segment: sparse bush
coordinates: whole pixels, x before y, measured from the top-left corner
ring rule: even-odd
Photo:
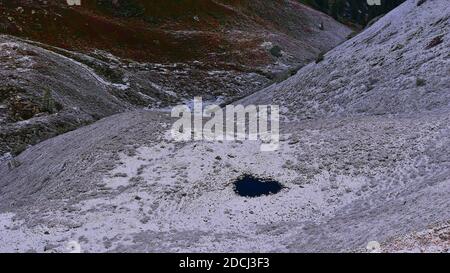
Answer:
[[[315,63],[317,64],[323,61],[325,56],[325,53],[324,52],[320,52],[317,57]]]
[[[123,72],[118,68],[114,68],[107,65],[99,64],[93,62],[88,65],[93,68],[96,73],[105,78],[109,81],[113,83],[120,84],[124,84],[123,78],[124,76]]]
[[[278,83],[282,82],[287,79],[291,76],[290,73],[290,71],[286,70],[288,71],[285,71],[274,74],[272,78],[273,78],[274,82]]]
[[[271,55],[272,55],[278,58],[281,57],[282,57],[282,51],[281,47],[280,47],[277,45],[273,46],[270,50]]]
[[[290,68],[289,71],[290,76],[292,76],[296,75],[299,70],[300,70],[302,66],[295,66],[297,67]]]
[[[41,109],[42,107],[42,112],[46,112],[51,114],[55,112],[56,111],[56,107],[55,102],[49,89],[45,89],[42,100],[42,104]]]
[[[31,118],[35,115],[39,113],[39,107],[27,99],[18,95],[9,99],[8,104],[8,112],[11,120],[16,121],[26,120]]]
[[[23,143],[18,143],[14,145],[11,150],[11,154],[14,156],[18,156],[20,154],[25,150],[27,149],[28,145],[29,144]]]
[[[424,86],[426,85],[426,81],[425,80],[421,78],[417,78],[416,81],[416,86],[419,87]]]
[[[346,39],[349,40],[357,36],[360,32],[358,31],[352,31],[351,33],[347,35]]]

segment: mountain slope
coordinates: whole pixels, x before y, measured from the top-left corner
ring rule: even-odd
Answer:
[[[161,63],[203,61],[211,64],[225,62],[247,65],[262,64],[270,64],[272,59],[269,53],[260,49],[259,45],[264,42],[275,42],[281,39],[301,53],[296,53],[290,48],[285,48],[286,54],[294,54],[294,61],[298,63],[312,57],[322,50],[326,50],[342,41],[350,31],[326,15],[291,0],[263,1],[219,1],[207,0],[187,1],[126,1],[98,0],[84,1],[80,7],[70,7],[63,1],[47,1],[47,4],[16,0],[0,2],[0,8],[4,15],[2,24],[5,32],[18,36],[25,37],[55,46],[79,51],[90,52],[94,49],[105,50],[119,57],[142,61]],[[324,23],[325,29],[319,29],[319,22]]]
[[[252,93],[275,81],[283,79],[314,58],[319,52],[328,50],[344,40],[350,30],[326,15],[290,0],[276,1],[213,1],[209,0],[193,1],[83,1],[83,5],[76,7],[67,6],[66,1],[0,1],[0,33],[9,34],[0,36],[1,56],[0,81],[2,85],[0,100],[0,156],[10,152],[15,156],[28,146],[118,112],[132,109],[151,108],[162,108],[201,96],[206,100],[226,103]],[[324,30],[319,29],[319,23],[326,25]],[[55,105],[49,109],[44,104]]]
[[[423,6],[412,7],[414,3],[409,2],[391,13],[349,42],[342,44],[326,54],[322,62],[309,64],[288,80],[260,92],[265,97],[264,101],[286,106],[286,115],[301,119],[363,115],[410,114],[426,111],[447,111],[450,101],[450,82],[448,77],[449,57],[448,53],[449,41],[446,37],[449,32],[448,16],[450,8],[439,2],[433,4],[439,7],[431,10],[426,14],[422,13]],[[257,93],[254,100],[251,96],[245,99],[249,102],[258,102]],[[411,8],[411,12],[404,12],[407,7]]]
[[[244,99],[244,103],[279,103],[284,112],[282,116],[280,149],[274,152],[259,152],[260,141],[220,142],[173,142],[168,131],[173,121],[166,112],[154,110],[129,112],[108,117],[93,124],[45,141],[26,150],[14,160],[0,165],[0,222],[6,227],[0,234],[1,250],[65,252],[70,241],[77,240],[83,251],[142,252],[162,251],[167,252],[207,251],[226,252],[309,252],[360,251],[371,241],[378,241],[393,250],[392,241],[450,219],[450,108],[448,104],[448,78],[444,74],[448,60],[448,22],[450,15],[446,0],[435,0],[419,5],[409,0],[361,34],[326,54],[322,62],[307,65],[291,78]],[[286,187],[277,194],[253,198],[235,195],[232,181],[244,174],[274,178]],[[378,77],[372,89],[360,86],[374,75]],[[436,244],[440,251],[448,251],[445,244]],[[392,46],[404,42],[403,47],[393,50]],[[333,70],[340,75],[333,84]],[[389,107],[376,103],[375,98],[385,102]],[[418,72],[425,82],[415,80]],[[384,62],[377,62],[380,55],[386,58]]]

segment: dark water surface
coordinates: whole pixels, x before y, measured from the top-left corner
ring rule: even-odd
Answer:
[[[265,195],[275,194],[281,191],[283,188],[282,184],[274,180],[270,179],[257,178],[251,175],[243,175],[237,179],[234,183],[234,190],[239,196],[250,197],[256,197],[260,196]]]

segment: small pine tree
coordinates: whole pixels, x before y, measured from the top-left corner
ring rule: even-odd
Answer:
[[[52,96],[50,89],[45,89],[43,96],[42,103],[42,111],[50,113],[50,114],[55,112],[55,102]]]

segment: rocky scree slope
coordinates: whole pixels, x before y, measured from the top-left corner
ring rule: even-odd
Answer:
[[[412,0],[391,12],[361,34],[325,54],[323,58],[302,68],[296,75],[285,81],[267,88],[244,100],[250,102],[269,102],[279,104],[285,107],[285,115],[293,119],[305,119],[335,117],[385,115],[390,114],[409,115],[432,111],[447,112],[450,103],[449,58],[449,42],[447,38],[450,27],[448,23],[450,8],[440,1],[427,1],[418,7]],[[436,6],[427,13],[423,13],[424,6]]]
[[[1,129],[0,154],[4,160],[18,154],[29,145],[89,123],[111,114],[139,108],[162,108],[190,100],[195,96],[203,96],[205,100],[224,104],[260,89],[275,81],[283,79],[314,58],[319,52],[328,50],[343,41],[350,30],[327,16],[294,1],[136,1],[83,1],[83,5],[76,7],[67,6],[66,1],[16,1],[0,1],[0,33],[8,34],[0,36],[1,58],[1,70],[0,123]]]
[[[259,152],[260,141],[173,143],[168,132],[172,122],[167,113],[155,110],[135,111],[111,116],[93,124],[48,140],[29,148],[17,157],[14,165],[4,163],[0,165],[0,221],[5,228],[0,234],[1,246],[4,251],[66,252],[69,241],[78,241],[83,251],[140,252],[164,251],[169,252],[203,251],[232,252],[307,252],[360,251],[371,241],[379,241],[386,251],[427,251],[448,252],[446,241],[450,202],[450,119],[448,103],[448,58],[448,21],[450,17],[447,1],[436,0],[417,5],[416,1],[407,1],[361,34],[328,53],[321,62],[309,64],[287,81],[272,86],[241,101],[245,103],[279,103],[283,110],[280,149],[273,153]],[[281,182],[285,188],[275,195],[247,198],[235,194],[232,182],[243,174],[272,178]],[[421,238],[433,238],[433,245],[415,244]],[[368,89],[369,76],[375,80]],[[378,99],[390,106],[379,105]]]

